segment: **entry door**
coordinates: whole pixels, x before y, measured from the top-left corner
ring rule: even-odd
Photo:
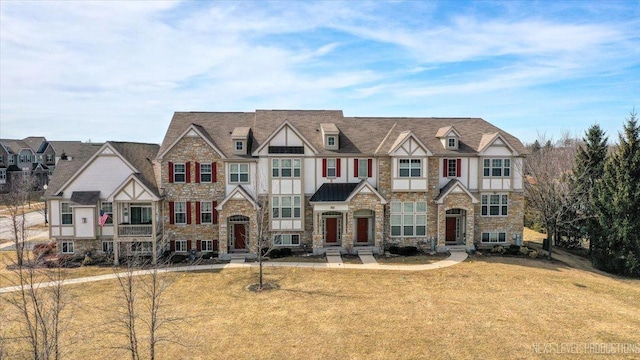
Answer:
[[[337,244],[338,237],[337,236],[337,218],[325,218],[325,242],[329,244]]]
[[[234,249],[237,250],[245,250],[246,248],[246,241],[245,243],[246,235],[246,228],[245,224],[234,224]]]
[[[456,236],[456,218],[454,217],[447,217],[446,220],[446,242],[455,242],[457,241]]]
[[[357,235],[356,242],[361,243],[367,243],[369,240],[369,218],[356,218],[357,222]]]

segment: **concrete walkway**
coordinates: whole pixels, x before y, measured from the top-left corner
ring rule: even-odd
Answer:
[[[422,271],[439,269],[455,265],[465,260],[468,256],[466,252],[460,251],[454,251],[449,258],[431,264],[417,265],[387,265],[375,263],[376,264],[343,264],[341,260],[339,264],[331,263],[286,262],[264,262],[263,267],[287,267],[298,268],[341,269],[380,270],[405,271]],[[259,263],[236,263],[222,264],[200,265],[176,267],[164,268],[158,270],[159,273],[216,270],[232,268],[243,268],[258,267]],[[116,279],[118,275],[123,275],[126,273],[122,272],[118,274],[109,274],[63,280],[61,284],[66,285],[77,284]],[[0,294],[12,292],[20,290],[19,286],[8,287],[0,288]],[[39,288],[55,286],[57,282],[44,282],[34,285]],[[138,270],[131,273],[136,276],[149,274],[150,270]]]

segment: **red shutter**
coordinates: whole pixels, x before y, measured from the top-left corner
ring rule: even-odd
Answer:
[[[173,251],[171,252],[175,251],[175,240],[171,240],[170,243],[170,251]]]
[[[367,171],[368,177],[372,177],[372,159],[368,159],[368,166]]]
[[[200,224],[201,222],[201,204],[198,200],[196,203],[196,224]]]
[[[354,177],[358,178],[358,159],[354,159]]]
[[[191,162],[187,162],[185,168],[186,166],[186,178],[185,182],[188,183],[192,182],[191,181],[190,163]]]
[[[448,175],[448,163],[447,159],[443,159],[443,177],[447,177]]]
[[[461,176],[461,159],[457,159],[456,162],[456,176],[459,177]]]
[[[213,218],[212,220],[214,224],[217,224],[218,222],[218,210],[216,209],[217,205],[217,201],[213,201],[212,208],[213,206],[213,215],[212,213]]]
[[[341,175],[341,159],[339,158],[337,159],[336,160],[336,177],[340,177]]]
[[[192,202],[188,201],[186,203],[186,218],[187,224],[191,224],[191,203]]]
[[[219,240],[215,239],[213,241],[213,251],[216,251],[217,253],[218,249],[218,241]]]
[[[195,181],[196,183],[200,183],[200,163],[196,162],[195,163]]]
[[[328,159],[324,158],[322,160],[322,177],[327,177],[327,160]]]
[[[169,179],[169,183],[173,183],[174,179],[174,167],[172,162],[168,162],[168,169]]]
[[[174,224],[175,220],[174,206],[174,202],[170,201],[169,204],[169,210],[170,224]]]
[[[212,182],[217,182],[217,164],[218,163],[214,162],[211,164],[212,170]]]
[[[198,240],[196,241],[197,251],[201,251],[201,240]]]
[[[187,251],[191,250],[192,244],[192,240],[187,240]]]

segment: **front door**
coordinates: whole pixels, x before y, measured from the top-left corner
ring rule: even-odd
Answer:
[[[369,227],[369,218],[356,218],[357,224],[357,233],[356,242],[359,243],[367,243],[369,240],[369,235],[368,231]]]
[[[237,250],[245,250],[246,248],[246,228],[245,224],[234,224],[234,249]]]
[[[456,236],[456,218],[454,217],[447,217],[446,220],[446,242],[455,242],[457,241]]]
[[[337,244],[338,237],[337,236],[337,223],[338,219],[336,218],[325,218],[325,242],[328,244]]]

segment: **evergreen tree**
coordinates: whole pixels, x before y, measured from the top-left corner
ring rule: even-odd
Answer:
[[[594,243],[593,254],[593,261],[595,266],[606,271],[624,275],[640,277],[640,150],[640,127],[637,120],[637,114],[633,112],[624,127],[624,133],[619,135],[619,145],[615,152],[606,163],[603,180],[597,184],[597,194],[594,199],[597,221],[593,235],[599,236],[599,240]]]
[[[577,153],[571,181],[572,193],[577,202],[575,218],[578,219],[575,228],[576,233],[575,235],[578,239],[586,237],[589,239],[589,244],[590,254],[593,245],[600,239],[600,235],[594,233],[597,229],[595,215],[594,202],[596,183],[603,177],[608,148],[607,143],[608,139],[603,131],[597,123],[588,129],[583,140],[583,145],[579,147]]]

